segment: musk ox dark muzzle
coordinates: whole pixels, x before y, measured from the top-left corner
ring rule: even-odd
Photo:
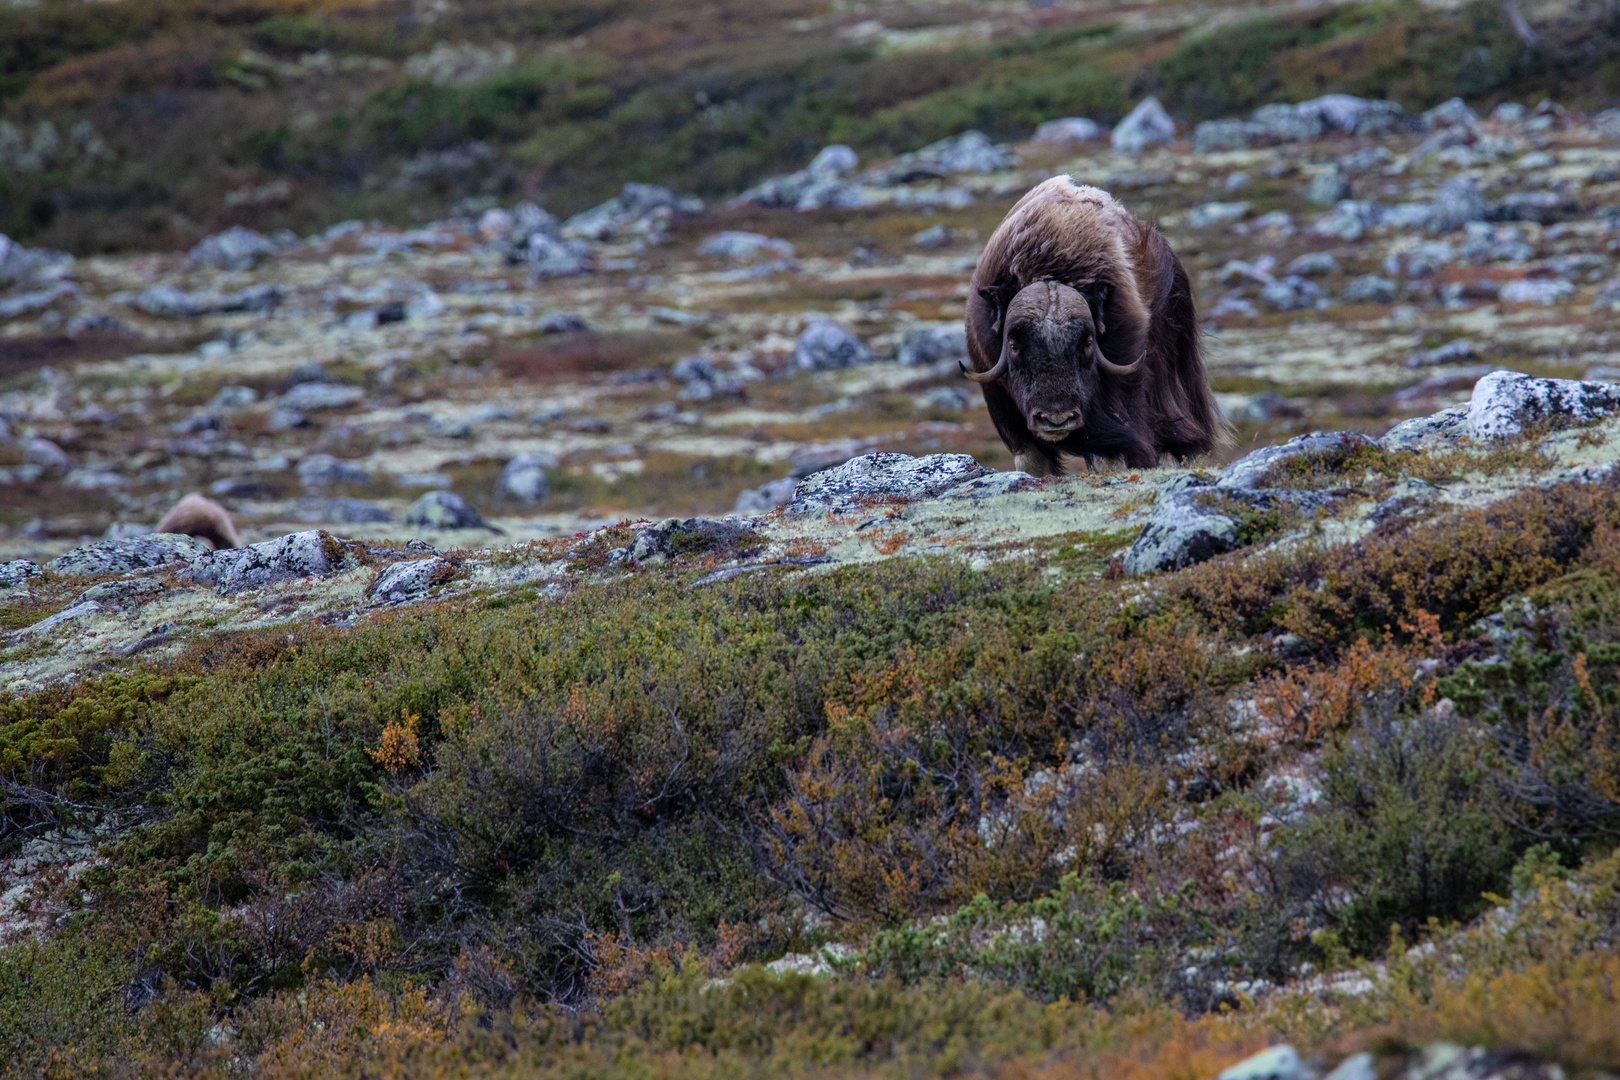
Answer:
[[[987,372],[963,371],[971,379],[982,384],[1000,380],[1022,413],[1031,432],[1044,442],[1058,442],[1084,427],[1086,414],[1104,378],[1134,374],[1142,360],[1127,365],[1114,364],[1104,356],[1098,339],[1107,329],[1101,322],[1103,304],[1099,298],[1096,314],[1086,296],[1068,285],[1048,281],[1032,284],[1019,291],[1008,305],[1001,321],[1002,349],[995,365]]]

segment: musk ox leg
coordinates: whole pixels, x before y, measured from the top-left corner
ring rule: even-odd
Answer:
[[[1015,470],[1040,478],[1056,475],[1060,475],[1063,471],[1060,464],[1044,452],[1036,449],[1014,453],[1014,466]]]

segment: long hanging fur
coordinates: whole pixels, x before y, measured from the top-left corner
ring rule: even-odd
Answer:
[[[1053,471],[1061,471],[1058,452],[1091,458],[1121,458],[1133,466],[1153,465],[1166,453],[1182,460],[1210,451],[1230,438],[1206,381],[1190,278],[1160,233],[1130,213],[1107,192],[1060,175],[1037,185],[1012,208],[989,240],[973,275],[966,320],[969,352],[975,370],[989,371],[1001,351],[1001,316],[1010,300],[1024,287],[1045,280],[1069,285],[1100,306],[1106,331],[1098,340],[1106,358],[1125,366],[1144,356],[1143,366],[1134,375],[1108,378],[1081,431],[1053,447],[1036,439],[1007,391],[997,382],[982,386],[997,431],[1014,454],[1040,453],[1050,458]]]

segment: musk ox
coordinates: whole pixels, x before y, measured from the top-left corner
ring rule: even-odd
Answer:
[[[218,503],[200,494],[195,493],[187,495],[174,505],[155,526],[154,532],[185,534],[206,540],[217,550],[242,547],[241,541],[229,512]]]
[[[1160,233],[1101,190],[1059,175],[1033,188],[1011,209],[990,239],[974,272],[967,308],[968,378],[981,384],[992,420],[1020,470],[1039,476],[1062,473],[1062,455],[1121,460],[1130,467],[1151,467],[1167,454],[1181,460],[1210,451],[1229,436],[1206,381],[1189,276]]]

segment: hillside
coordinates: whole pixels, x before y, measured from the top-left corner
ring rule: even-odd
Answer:
[[[1620,26],[1604,6],[873,4],[42,2],[0,12],[0,533],[0,1075],[23,1077],[1055,1077],[1253,1080],[1610,1080],[1620,1073],[1620,330]],[[967,283],[988,235],[1024,191],[1058,173],[1104,187],[1162,231],[1193,279],[1211,387],[1235,437],[1208,459],[1035,478],[1016,471],[961,363]],[[188,492],[226,508],[241,546],[153,530]]]
[[[452,208],[529,198],[564,216],[609,196],[627,179],[655,183],[713,198],[798,166],[825,143],[849,143],[866,157],[897,153],[973,127],[999,140],[1025,138],[1041,120],[1074,114],[1112,123],[1145,94],[1157,93],[1184,124],[1334,91],[1395,100],[1414,113],[1459,94],[1485,110],[1508,98],[1595,109],[1611,102],[1620,47],[1612,12],[1600,3],[1529,6],[1536,47],[1525,45],[1496,3],[1219,7],[1169,2],[1151,5],[891,2],[848,7],[804,0],[727,3],[422,0],[344,4],[326,0],[44,0],[0,13],[0,233],[81,254],[183,247],[230,224],[305,232],[351,217],[376,217],[401,225],[441,218]]]

